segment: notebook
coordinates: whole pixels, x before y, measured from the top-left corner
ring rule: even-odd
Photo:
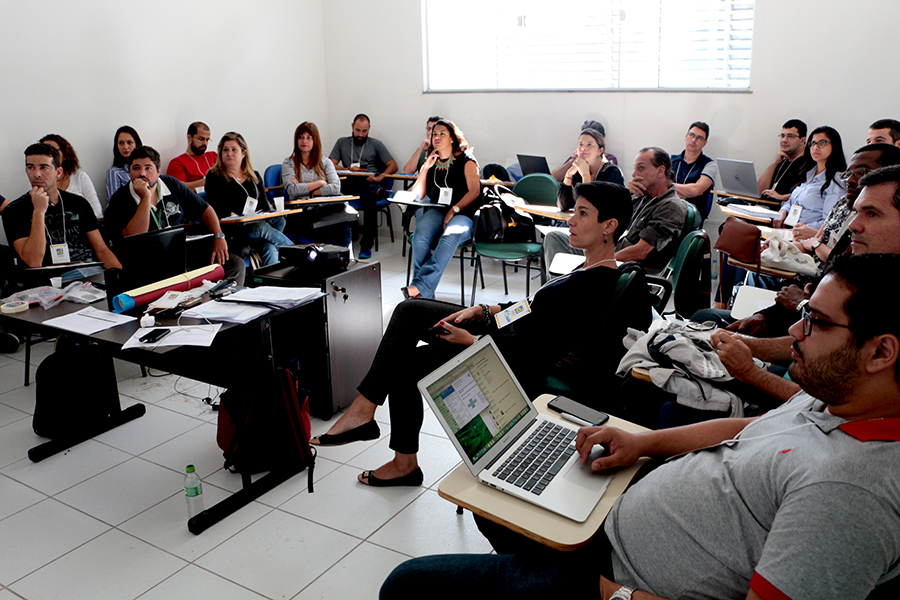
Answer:
[[[490,337],[484,337],[420,381],[419,388],[468,469],[479,481],[578,522],[585,522],[613,477],[592,472],[589,463],[582,466],[574,446],[578,427],[564,420],[540,414],[526,395]],[[524,449],[538,455],[538,463],[533,466],[514,465]]]
[[[524,176],[534,173],[538,173],[551,174],[546,158],[542,156],[522,155],[517,153],[517,157]]]
[[[750,161],[743,161],[719,158],[717,161],[720,180],[722,184],[723,191],[727,193],[740,195],[756,199],[760,199],[755,170],[754,163]]]

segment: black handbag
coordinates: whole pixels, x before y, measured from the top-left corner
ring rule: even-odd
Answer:
[[[489,188],[484,191],[485,202],[480,209],[480,213],[476,223],[473,237],[475,242],[513,243],[530,242],[534,241],[536,233],[534,220],[531,215],[515,208],[515,195],[505,187],[498,185],[494,189]]]

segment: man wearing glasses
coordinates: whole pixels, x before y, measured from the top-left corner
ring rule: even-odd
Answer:
[[[691,124],[685,136],[685,149],[681,154],[671,156],[676,192],[678,196],[695,205],[705,220],[709,213],[712,201],[712,190],[717,173],[717,163],[702,152],[708,141],[709,133],[709,127],[705,122],[698,121]]]
[[[784,202],[789,198],[792,190],[799,184],[805,181],[805,175],[808,168],[805,153],[807,130],[807,125],[799,119],[789,119],[782,127],[782,131],[779,135],[779,150],[774,159],[758,179],[759,192],[761,197]]]
[[[584,463],[597,443],[610,449],[610,454],[589,462],[596,471],[632,465],[641,455],[670,458],[618,498],[600,533],[585,548],[572,552],[421,557],[402,564],[390,575],[380,591],[382,600],[429,595],[435,598],[457,598],[462,591],[472,598],[600,597],[604,599],[641,600],[648,598],[745,598],[749,600],[896,597],[900,573],[900,391],[900,312],[872,310],[900,293],[898,281],[884,276],[900,271],[900,256],[842,256],[811,298],[801,320],[791,326],[791,377],[803,388],[785,404],[755,419],[715,419],[688,426],[631,434],[612,427],[586,427],[579,430],[576,445]]]
[[[893,166],[878,168],[867,173],[860,179],[858,185],[862,190],[852,204],[854,217],[849,226],[849,249],[852,254],[883,254],[900,255],[900,165],[896,164],[898,157],[890,151]],[[732,376],[779,400],[786,400],[800,389],[797,385],[754,365],[751,356],[766,361],[791,361],[792,337],[754,338],[721,330],[714,333],[711,339],[723,364]],[[770,321],[783,322],[789,314],[784,307],[792,303],[802,310],[804,302],[797,303],[806,293],[793,286],[791,291],[783,290],[782,302],[743,321],[762,318],[767,329],[775,324]],[[884,145],[866,146],[855,154],[851,166],[854,172],[847,179],[852,182],[865,167],[856,159],[868,148],[883,148],[882,161],[892,147]],[[835,259],[847,249],[846,242],[837,244],[832,254]],[[892,274],[885,271],[883,278],[891,278]],[[736,328],[740,321],[730,326]],[[864,154],[874,153],[871,149]]]

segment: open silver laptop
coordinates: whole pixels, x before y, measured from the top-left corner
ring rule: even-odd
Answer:
[[[578,522],[584,522],[598,502],[613,476],[595,474],[588,464],[582,466],[574,446],[578,427],[563,420],[540,414],[528,398],[490,337],[486,336],[420,381],[419,387],[468,469],[479,481]],[[536,455],[538,460],[529,466],[517,462],[521,451]]]
[[[718,158],[717,161],[720,181],[724,192],[748,197],[756,199],[760,199],[754,164],[752,161],[744,161]]]

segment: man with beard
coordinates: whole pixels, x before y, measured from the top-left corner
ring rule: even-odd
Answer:
[[[235,278],[239,285],[243,285],[245,266],[239,256],[229,254],[226,240],[215,211],[208,203],[176,179],[159,173],[160,160],[159,153],[151,147],[143,146],[133,151],[128,158],[130,182],[117,190],[109,200],[109,204],[104,215],[104,226],[108,235],[113,239],[135,235],[202,220],[214,237],[210,262],[222,264],[227,275]],[[190,268],[196,268],[202,265],[196,264]]]
[[[761,197],[784,202],[789,198],[792,191],[798,184],[804,182],[808,163],[805,154],[807,130],[807,125],[799,119],[791,119],[783,124],[779,139],[779,150],[772,162],[758,178],[758,188]]]
[[[360,246],[359,258],[365,259],[371,257],[371,251],[377,232],[377,200],[387,198],[388,194],[387,190],[382,184],[387,176],[398,171],[398,166],[385,146],[381,141],[369,137],[370,121],[366,114],[357,114],[352,123],[352,136],[340,138],[336,141],[329,157],[336,167],[356,172],[372,173],[367,177],[349,177],[342,182],[342,193],[359,196],[363,207],[363,231]],[[388,178],[386,184],[393,182]]]
[[[894,589],[900,569],[900,427],[900,313],[875,309],[900,292],[897,279],[884,277],[900,269],[900,256],[840,256],[791,329],[794,362],[790,373],[804,388],[786,404],[756,419],[717,419],[684,427],[633,434],[610,427],[582,427],[575,442],[584,463],[597,443],[611,452],[590,464],[597,471],[631,465],[641,456],[671,457],[617,499],[602,532],[583,550],[535,555],[469,555],[426,557],[404,563],[391,574],[380,591],[382,600],[427,594],[430,598],[495,598],[596,597],[621,600],[653,598],[716,598],[779,599],[864,598],[879,584]]]
[[[848,194],[859,195],[852,204],[855,217],[849,226],[850,242],[849,249],[852,254],[900,254],[900,166],[892,146],[880,144],[863,147],[852,157],[848,173]],[[797,384],[753,365],[752,356],[764,361],[791,361],[792,337],[757,338],[740,335],[720,329],[711,336],[712,343],[718,344],[719,358],[732,376],[779,400],[786,400],[799,390]],[[782,291],[782,302],[798,306],[807,292],[793,286]],[[871,169],[886,161],[888,154],[894,166]],[[837,244],[833,253],[842,253],[846,247],[842,244]],[[755,318],[769,319],[762,313],[743,320]],[[864,170],[868,171],[861,179],[857,176]],[[781,307],[780,312],[787,312]]]
[[[206,172],[215,165],[217,158],[217,153],[213,151],[206,152],[211,136],[209,127],[204,123],[199,121],[190,124],[187,133],[188,148],[185,153],[174,158],[169,163],[167,169],[167,175],[175,178],[184,183],[189,188],[194,191],[201,190],[205,185]]]

